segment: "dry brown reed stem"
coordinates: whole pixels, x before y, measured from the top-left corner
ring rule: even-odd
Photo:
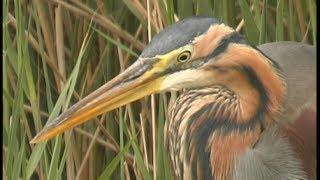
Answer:
[[[236,30],[238,32],[240,32],[242,28],[244,25],[244,19],[243,18],[237,27]]]
[[[306,43],[308,42],[308,36],[311,23],[311,20],[310,20],[307,26],[306,32],[305,33],[301,42]]]
[[[61,5],[57,5],[59,6],[55,8],[55,26],[56,50],[56,54],[59,71],[60,75],[61,73],[64,79],[66,78],[65,58],[64,43],[64,36],[62,16],[62,9]],[[74,156],[74,154],[77,150],[76,151],[75,146],[69,146],[68,150],[67,150],[69,155],[66,159],[66,170],[67,178],[70,179],[74,179],[74,175],[75,169],[74,164],[74,160],[73,158],[78,156]],[[66,144],[68,141],[73,142],[74,142],[74,137],[72,136],[72,132],[66,132],[64,137]],[[64,86],[64,82],[60,79],[60,86],[61,88],[60,90],[61,92]],[[64,104],[62,107],[63,111],[64,111],[68,108]]]
[[[58,63],[54,60],[56,60],[55,51],[53,43],[54,43],[53,39],[53,31],[52,33],[50,26],[51,28],[50,22],[48,22],[48,17],[45,11],[45,8],[43,4],[43,1],[39,0],[33,0],[33,5],[35,8],[39,18],[39,21],[43,36],[44,36],[44,42],[48,53],[49,59],[52,63],[56,65]],[[54,72],[54,76],[57,88],[60,93],[61,91],[61,89],[60,82],[56,74]]]
[[[156,156],[156,118],[156,111],[155,100],[155,96],[153,93],[151,96],[151,110],[152,130],[152,137],[153,161],[153,170],[154,168],[153,175],[153,179],[155,180],[157,176],[157,171]],[[147,0],[147,8],[148,26],[148,40],[150,43],[151,39],[151,30],[150,13],[150,2],[151,1]]]
[[[98,14],[94,11],[89,8],[85,5],[78,1],[71,1],[78,6],[77,7],[66,2],[58,0],[47,0],[51,2],[60,4],[66,9],[78,16],[86,18],[87,20],[91,20],[93,17],[93,21],[105,29],[118,36],[122,38],[126,41],[131,43],[135,46],[134,47],[141,51],[144,47],[145,45],[138,40],[136,39],[130,34],[126,31],[121,28],[120,26],[113,22],[108,18],[102,15]],[[77,8],[79,7],[83,9]]]
[[[157,18],[156,17],[157,21],[157,22],[159,29],[159,31],[157,33],[163,29],[163,20],[162,22],[163,17],[161,13],[161,11],[159,7],[159,2],[157,1],[153,1],[155,5],[156,12]]]
[[[63,77],[64,79],[66,76],[65,59],[64,46],[64,36],[62,18],[62,12],[61,5],[57,5],[59,6],[55,9],[55,26],[56,42],[57,58],[59,71],[60,73]],[[61,87],[65,86],[63,81],[60,81]]]
[[[120,148],[111,143],[107,142],[104,140],[98,137],[96,139],[97,144],[98,144],[105,147],[110,150],[114,152],[114,153],[118,153],[120,152]],[[75,132],[76,132],[80,134],[84,137],[86,138],[93,139],[94,135],[93,135],[88,132],[81,129],[77,127],[75,128]],[[132,167],[133,167],[134,156],[133,155],[129,153],[125,153],[124,156],[127,163]],[[147,167],[152,170],[152,165],[150,164],[149,163]]]
[[[81,164],[80,168],[79,168],[75,179],[78,180],[79,180],[80,176],[84,170],[84,168],[86,164],[89,157],[91,151],[95,143],[100,131],[100,127],[97,127],[97,128],[93,136],[92,140],[91,140],[84,157]],[[104,118],[101,118],[100,122],[103,121]]]
[[[124,162],[124,165],[125,169],[124,167],[125,171],[125,178],[126,180],[130,180],[131,178],[130,179],[130,174],[127,162]]]
[[[142,17],[144,17],[148,16],[148,12],[147,12],[148,10],[144,8],[140,2],[141,1],[135,0],[133,0],[134,3],[132,4],[136,5],[137,10],[144,16]],[[154,29],[155,27],[155,31],[158,32],[159,32],[159,28],[154,20],[149,18],[150,22],[150,26],[151,24]]]
[[[142,143],[144,155],[144,158],[145,164],[148,164],[149,160],[148,162],[147,146],[146,140],[145,127],[145,120],[142,115],[141,113],[139,114],[140,118],[141,127],[142,135]],[[149,172],[149,169],[147,165],[147,169]]]
[[[294,3],[296,10],[299,22],[301,33],[301,34],[305,35],[303,34],[306,34],[306,29],[305,25],[306,23],[305,21],[302,7],[301,2],[300,0],[295,0],[295,3]]]
[[[26,112],[32,113],[32,109],[31,106],[27,105],[24,105],[23,107]],[[41,111],[40,110],[40,115],[47,118],[49,117],[49,114],[45,112]]]
[[[136,40],[141,33],[142,31],[142,24],[140,24],[134,36],[134,37]],[[127,53],[124,59],[124,64],[126,68],[128,66],[128,62],[130,55],[131,54]],[[131,51],[133,47],[132,42],[129,46],[129,48]]]

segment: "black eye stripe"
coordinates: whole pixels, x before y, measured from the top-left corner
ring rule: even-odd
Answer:
[[[223,53],[231,43],[244,44],[249,45],[245,40],[242,35],[237,32],[234,32],[227,35],[220,41],[218,46],[211,54],[206,57],[207,60],[217,56]]]

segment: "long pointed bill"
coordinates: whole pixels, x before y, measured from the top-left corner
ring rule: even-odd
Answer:
[[[37,143],[51,138],[63,132],[87,121],[103,113],[107,112],[124,105],[156,92],[159,91],[159,86],[165,77],[160,77],[151,71],[152,66],[156,59],[140,59],[122,73],[83,99],[74,105],[72,107],[55,119],[47,123],[44,128],[37,136],[32,139],[30,143]]]

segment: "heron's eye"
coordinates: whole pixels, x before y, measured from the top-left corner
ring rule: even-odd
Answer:
[[[185,51],[181,53],[177,58],[178,61],[181,62],[185,62],[190,59],[191,55],[191,52],[189,51]]]

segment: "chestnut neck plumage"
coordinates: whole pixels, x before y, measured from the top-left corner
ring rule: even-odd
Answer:
[[[179,179],[189,176],[188,174],[196,179],[230,179],[232,175],[232,171],[236,162],[238,157],[249,148],[253,147],[259,139],[261,134],[267,126],[272,123],[272,119],[280,109],[284,95],[285,87],[277,66],[258,51],[245,45],[240,45],[230,44],[223,53],[219,55],[219,59],[208,63],[202,67],[207,70],[223,72],[223,77],[219,84],[202,88],[185,90],[170,108],[169,120],[166,124],[165,131],[168,131],[169,137],[165,137],[172,164],[175,168],[175,173]]]

